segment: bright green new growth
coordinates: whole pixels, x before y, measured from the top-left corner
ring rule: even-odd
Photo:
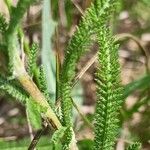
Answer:
[[[82,55],[86,52],[93,43],[95,37],[94,37],[96,33],[95,32],[95,28],[99,27],[99,22],[98,24],[99,21],[101,26],[102,25],[106,22],[107,15],[112,11],[110,11],[113,6],[113,2],[115,1],[106,0],[104,6],[99,9],[100,4],[101,3],[97,1],[96,5],[92,4],[90,8],[86,11],[85,15],[79,25],[76,32],[75,33],[70,42],[65,54],[65,58],[61,75],[61,88],[60,93],[61,91],[62,104],[62,108],[64,124],[70,124],[71,120],[71,102],[69,96],[70,98],[71,88],[71,82],[75,75],[75,70],[76,64],[79,60]]]
[[[29,97],[28,96],[24,91],[20,89],[20,87],[15,86],[15,85],[8,81],[6,80],[8,79],[4,79],[1,75],[0,78],[0,89],[4,91],[4,92],[8,94],[14,98],[21,101],[22,103],[26,103],[26,101],[27,101]]]
[[[121,105],[122,100],[121,96],[122,90],[120,86],[120,68],[118,60],[118,46],[116,46],[113,38],[111,37],[109,29],[108,30],[105,26],[100,28],[97,32],[98,32],[98,43],[100,47],[99,55],[98,62],[99,60],[99,65],[97,73],[97,88],[98,86],[97,95],[97,103],[95,117],[95,142],[94,149],[97,150],[97,149],[102,150],[112,150],[114,144],[118,129],[118,121],[119,123],[118,117],[119,109]]]
[[[122,101],[121,98],[121,91],[119,73],[120,68],[118,60],[118,47],[115,43],[110,31],[106,26],[109,21],[110,15],[113,9],[111,8],[115,8],[115,0],[95,0],[91,7],[87,10],[74,35],[70,41],[65,54],[65,58],[62,69],[60,77],[60,92],[62,115],[62,123],[65,127],[60,128],[56,133],[52,139],[55,145],[60,135],[64,134],[64,138],[63,149],[68,150],[72,147],[71,145],[75,143],[72,120],[72,108],[71,95],[72,81],[75,75],[75,70],[76,64],[79,60],[82,55],[90,48],[94,41],[97,41],[100,47],[99,56],[99,68],[97,73],[97,77],[98,89],[97,93],[98,98],[97,103],[95,117],[95,129],[94,150],[111,150],[114,144],[117,133],[118,127],[118,112]],[[11,73],[15,73],[14,72],[19,63],[18,60],[20,47],[18,47],[18,39],[17,32],[21,19],[28,8],[35,0],[26,0],[22,1],[20,0],[17,5],[17,8],[12,8],[11,20],[8,28],[4,29],[5,24],[2,17],[0,16],[0,32],[6,31],[5,42],[8,43],[8,50],[10,61],[10,65]],[[34,79],[41,92],[43,93],[47,100],[51,99],[50,98],[47,87],[46,80],[43,68],[37,68],[36,60],[37,56],[37,46],[33,45],[29,54],[28,61],[28,72]],[[4,90],[9,94],[18,99],[22,100],[27,103],[28,112],[30,112],[31,119],[35,117],[36,121],[33,122],[40,122],[40,123],[35,124],[36,128],[41,128],[37,125],[41,123],[40,112],[38,114],[38,103],[30,103],[28,96],[20,91],[10,83],[5,81],[3,78],[0,78],[0,89]],[[44,110],[43,108],[43,113],[47,112],[47,104]],[[17,76],[19,71],[15,74]],[[53,109],[53,105],[49,103],[52,107]],[[32,112],[32,107],[34,108]]]
[[[45,73],[44,68],[42,65],[40,68],[39,75],[39,79],[40,83],[39,81],[39,87],[41,91],[46,95],[44,96],[48,96],[48,91],[46,81],[46,77]]]
[[[29,52],[28,59],[28,71],[31,76],[33,76],[34,72],[35,73],[37,66],[36,61],[37,63],[37,56],[39,47],[38,44],[34,43],[31,47]]]
[[[126,150],[141,150],[141,144],[138,142],[135,143],[130,145]]]
[[[31,100],[31,98],[27,100],[26,103],[26,114],[33,128],[37,129],[41,129],[42,127],[42,121],[40,111],[36,108],[38,107],[36,103],[35,102]]]
[[[119,111],[122,101],[122,89],[120,86],[120,67],[118,59],[118,46],[116,45],[114,40],[111,34],[110,35],[110,30],[106,26],[102,19],[102,22],[98,22],[94,24],[97,24],[96,30],[98,42],[100,48],[98,58],[99,65],[97,73],[97,102],[95,116],[95,133],[94,146],[94,150],[112,150],[115,143],[115,139],[117,135],[118,131],[118,121],[119,123],[118,115]],[[115,8],[115,1],[112,2],[112,1],[107,4],[109,5],[105,5],[106,1],[105,0],[103,1],[97,1],[97,6],[101,7],[105,6],[109,7],[109,6],[113,5],[113,8]],[[110,12],[112,12],[111,6],[110,10],[105,13],[107,14],[104,14],[103,19],[107,20],[110,15]]]
[[[11,7],[10,12],[10,19],[9,26],[6,31],[5,34],[3,34],[5,44],[8,46],[6,47],[7,51],[9,60],[9,66],[8,70],[11,76],[11,80],[12,79],[16,78],[17,81],[15,82],[20,82],[16,84],[21,84],[22,88],[31,96],[33,101],[36,101],[36,105],[37,110],[39,106],[40,109],[39,110],[42,114],[44,111],[44,115],[50,120],[50,122],[53,126],[56,129],[61,127],[61,124],[59,120],[54,112],[49,105],[46,98],[41,91],[40,91],[35,83],[32,79],[28,74],[25,69],[25,65],[23,61],[21,60],[20,55],[21,50],[23,50],[23,45],[20,46],[19,39],[19,35],[21,29],[20,24],[22,18],[29,7],[35,0],[19,0],[16,7]],[[20,36],[22,39],[21,33]],[[25,42],[21,43],[24,44],[24,43]]]
[[[30,74],[30,76],[36,80],[36,83],[41,92],[44,94],[47,99],[48,100],[50,100],[50,94],[49,94],[46,82],[46,76],[45,71],[43,66],[38,67],[37,62],[39,47],[39,45],[35,43],[33,43],[31,47],[29,52],[28,53],[27,69],[29,74]],[[54,108],[53,104],[51,103],[53,102],[47,101],[49,102],[50,106],[52,106]]]
[[[62,117],[63,125],[67,126],[68,127],[67,129],[68,133],[66,133],[66,137],[67,141],[64,146],[63,148],[66,150],[69,149],[69,143],[71,142],[72,134],[73,134],[71,129],[72,125],[72,103],[70,97],[71,91],[71,87],[72,79],[74,78],[75,74],[75,70],[76,64],[80,58],[86,50],[91,44],[92,38],[90,38],[92,34],[92,31],[89,29],[91,28],[90,26],[92,23],[92,19],[90,18],[94,17],[95,14],[92,14],[94,8],[92,5],[91,9],[88,9],[85,15],[85,16],[77,29],[77,30],[71,40],[65,54],[65,58],[60,78],[60,89],[61,101]]]
[[[7,29],[7,25],[8,26],[6,21],[3,15],[0,13],[0,33],[4,33]]]
[[[60,89],[61,97],[62,112],[63,116],[63,124],[67,126],[72,126],[71,116],[72,110],[72,105],[70,97],[72,80],[74,78],[75,74],[75,70],[76,64],[79,60],[82,55],[86,52],[93,43],[94,40],[95,42],[95,37],[97,36],[100,45],[108,40],[109,40],[108,35],[104,33],[106,37],[103,36],[104,39],[100,39],[101,34],[103,34],[102,29],[101,27],[105,25],[107,23],[113,8],[115,5],[115,0],[103,0],[105,1],[96,0],[86,12],[75,33],[70,42],[65,54],[65,59],[63,64],[63,68],[61,74],[61,85]],[[113,57],[118,58],[115,54],[116,47],[112,47],[114,48],[112,54],[107,50],[107,55],[113,55]],[[118,62],[108,62],[108,58],[105,58],[105,62],[110,63],[114,64],[113,65],[118,67]],[[98,129],[100,130],[101,126],[99,125],[100,121],[97,121],[97,129],[96,134],[99,135],[99,133]],[[117,87],[118,84],[116,80],[115,81],[116,78],[113,79],[113,76],[111,76],[112,84],[115,83]],[[106,76],[110,76],[109,73],[116,73],[115,75],[119,75],[113,70],[111,72],[107,72]],[[118,108],[116,105],[117,96],[115,94],[114,104],[116,108]],[[99,144],[99,140],[96,136],[95,141],[95,148],[98,142]],[[105,56],[105,52],[104,50],[103,52],[101,52],[103,56]],[[117,120],[114,124],[116,128],[116,124]],[[116,89],[116,92],[119,92],[118,89]],[[106,48],[110,48],[108,47],[104,47],[106,51]],[[116,118],[117,114],[113,117]],[[102,143],[107,141],[103,140]],[[108,94],[111,94],[110,97],[113,95],[110,93]],[[117,68],[117,72],[118,70],[120,68]],[[107,83],[107,80],[104,81]],[[100,107],[99,104],[98,107]],[[98,110],[97,113],[99,113]],[[113,137],[112,140],[114,140]],[[98,30],[98,35],[97,33]],[[109,46],[111,47],[112,45]],[[104,64],[107,65],[109,64]],[[107,68],[102,68],[105,69]],[[101,89],[104,90],[106,89]]]
[[[54,133],[51,139],[51,142],[53,146],[53,149],[57,149],[58,145],[58,144],[64,135],[66,128],[67,127],[62,127]]]
[[[48,90],[48,88],[46,82],[46,77],[45,70],[43,66],[40,66],[38,78],[38,86],[41,91],[45,96],[49,104],[52,108],[54,110],[55,110],[54,105],[54,104],[51,100],[51,95]]]
[[[6,31],[8,27],[8,25],[5,18],[3,14],[0,13],[0,42],[1,42],[0,45],[0,51],[1,51],[5,52],[3,53],[6,54],[6,51],[4,50],[6,47],[4,43],[4,40],[2,36],[1,35],[3,35]]]
[[[23,0],[25,1],[20,1],[17,3],[17,7],[16,8],[12,7],[11,9],[10,20],[9,26],[6,32],[5,36],[5,40],[8,45],[9,64],[9,69],[10,73],[13,73],[15,68],[17,64],[15,63],[20,63],[16,61],[18,61],[17,54],[17,52],[18,48],[16,43],[17,39],[17,30],[19,26],[19,24],[23,16],[29,7],[35,0]]]

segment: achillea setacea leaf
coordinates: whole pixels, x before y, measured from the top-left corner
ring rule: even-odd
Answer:
[[[141,144],[138,142],[132,144],[125,150],[141,150]]]
[[[119,123],[118,115],[122,100],[122,89],[120,85],[120,68],[118,58],[118,46],[114,44],[114,40],[110,33],[109,28],[108,30],[105,26],[103,27],[102,27],[97,31],[98,33],[97,37],[100,48],[99,53],[99,59],[98,57],[99,64],[97,74],[97,101],[95,117],[95,139],[94,150],[112,150],[118,130],[118,121]]]

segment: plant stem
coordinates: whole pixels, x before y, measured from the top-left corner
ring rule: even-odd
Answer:
[[[98,52],[97,51],[95,55],[94,53],[94,57],[93,55],[92,57],[84,66],[74,79],[73,82],[72,86],[73,88],[82,77],[89,68],[93,65],[97,58],[98,53],[97,55]]]
[[[74,107],[77,111],[84,122],[88,127],[91,127],[89,128],[93,130],[93,126],[89,121],[86,116],[84,116],[79,107],[74,101],[71,97],[71,100]]]
[[[31,142],[31,144],[29,146],[28,150],[34,150],[34,148],[35,148],[37,144],[40,139],[41,135],[42,137],[43,132],[47,130],[48,127],[45,128],[40,130],[36,133],[36,134]]]
[[[53,128],[54,127],[55,129],[59,129],[62,126],[60,122],[57,117],[53,111],[50,107],[45,97],[44,96],[37,87],[28,74],[27,73],[22,75],[21,75],[17,77],[18,80],[22,85],[27,92],[32,96],[33,100],[34,100],[43,108],[47,108],[47,110],[45,114],[46,117],[50,122]]]
[[[28,126],[30,138],[30,139],[32,143],[33,137],[34,139],[32,127],[30,122],[29,115],[27,109],[26,110],[26,115]],[[35,148],[32,150],[37,150]]]
[[[46,109],[46,112],[44,112],[45,117],[46,117],[52,126],[53,127],[56,129],[58,129],[62,126],[59,120],[56,115],[52,109],[49,105],[45,97],[38,88],[26,71],[24,67],[24,65],[20,58],[18,53],[15,53],[15,62],[14,73],[15,71],[14,75],[16,79],[20,82],[23,87],[30,95],[33,99],[42,109]]]

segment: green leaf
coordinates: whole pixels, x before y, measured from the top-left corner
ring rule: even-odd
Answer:
[[[119,129],[118,125],[119,119],[119,110],[123,101],[122,96],[122,90],[120,81],[120,66],[118,58],[118,45],[116,45],[113,37],[110,32],[110,28],[109,30],[105,25],[97,29],[97,33],[98,43],[100,47],[99,51],[98,60],[99,64],[97,72],[97,99],[95,117],[95,133],[94,146],[94,150],[112,150],[115,143],[115,140]]]
[[[42,20],[42,51],[41,55],[42,59],[42,64],[46,73],[46,82],[49,92],[54,94],[55,92],[56,87],[55,86],[56,80],[55,76],[56,68],[56,62],[54,52],[52,50],[52,44],[51,40],[54,33],[54,30],[56,25],[54,21],[52,20],[51,11],[51,1],[49,0],[44,0],[43,3]],[[54,95],[53,100],[55,100],[55,96]]]
[[[52,108],[54,111],[55,109],[54,106],[55,108],[53,101],[52,100],[54,96],[54,95],[51,94],[53,93],[49,93],[47,85],[47,83],[45,71],[43,66],[40,66],[38,74],[38,80],[37,84],[39,88],[41,91],[41,93],[42,91],[45,96],[49,104]]]
[[[0,89],[2,90],[14,98],[15,98],[21,102],[23,103],[27,103],[26,102],[28,99],[29,98],[25,91],[19,87],[14,84],[14,82],[10,83],[12,82],[10,82],[6,79],[1,76],[0,77]]]
[[[145,89],[149,87],[150,87],[150,75],[147,75],[143,76],[143,77],[128,84],[124,87],[124,92],[123,97],[126,98],[127,97],[135,91],[139,89]]]
[[[125,111],[125,114],[127,118],[128,119],[132,117],[134,113],[138,112],[140,107],[145,106],[147,103],[148,105],[149,99],[149,97],[144,97],[143,99],[139,99],[132,107],[133,108],[129,108],[131,109]]]
[[[141,144],[138,142],[132,144],[125,150],[141,150]]]
[[[39,48],[38,44],[34,43],[33,43],[30,49],[28,56],[28,71],[31,76],[33,76],[34,75],[37,68],[36,61],[37,63],[37,56]]]
[[[15,76],[18,72],[23,72],[23,70],[21,71],[22,68],[22,66],[20,70],[21,61],[20,63],[19,53],[18,50],[20,49],[19,46],[19,44],[17,36],[17,30],[20,23],[25,13],[31,4],[34,4],[32,3],[36,1],[34,0],[22,0],[24,1],[19,0],[17,4],[17,7],[13,7],[11,10],[9,26],[5,34],[5,38],[7,45],[8,54],[9,58],[9,72],[14,75],[15,73]],[[17,73],[16,72],[17,70]]]
[[[95,29],[97,29],[104,25],[109,19],[110,14],[114,5],[115,0],[109,0],[101,1],[97,0],[94,4],[92,3],[90,8],[86,10],[85,14],[82,19],[77,28],[76,31],[73,36],[69,42],[68,46],[66,49],[65,53],[65,57],[60,77],[60,87],[61,105],[63,121],[63,125],[67,126],[72,126],[72,115],[71,117],[72,111],[72,105],[70,97],[71,97],[71,92],[72,88],[71,87],[73,78],[75,77],[75,71],[76,65],[81,57],[82,56],[89,50],[91,45],[93,44],[96,39],[97,31],[99,31]],[[68,135],[68,139],[73,135]]]
[[[60,142],[62,138],[64,135],[66,128],[67,127],[61,127],[61,128],[54,132],[54,133],[51,139],[51,143],[53,144],[53,149],[56,150],[60,150],[61,149],[60,144]]]
[[[30,121],[32,126],[36,129],[41,129],[42,127],[42,123],[41,116],[37,108],[38,107],[36,103],[29,99],[28,101],[27,99],[26,108],[28,115]]]
[[[0,140],[0,149],[3,150],[11,150],[9,149],[14,150],[27,150],[29,145],[31,141],[30,138],[23,138],[25,139],[14,141],[4,141]],[[51,144],[49,140],[50,137],[42,136],[44,137],[41,137],[39,142],[36,147],[38,150],[54,150],[52,145]]]
[[[7,29],[8,25],[5,18],[3,14],[0,13],[0,33],[5,33]]]
[[[78,144],[79,150],[91,150],[93,148],[93,144],[94,144],[92,140],[90,139],[86,139],[78,141],[77,146]]]

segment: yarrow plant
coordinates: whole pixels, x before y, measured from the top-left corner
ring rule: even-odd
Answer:
[[[51,97],[48,89],[45,71],[43,65],[39,66],[37,64],[38,45],[34,43],[32,46],[27,48],[25,45],[27,44],[25,40],[23,40],[23,44],[20,42],[23,38],[24,35],[21,26],[21,20],[28,9],[36,0],[19,0],[16,7],[11,6],[11,4],[6,1],[10,12],[10,19],[8,23],[4,16],[0,13],[0,33],[1,37],[0,42],[0,49],[8,63],[4,64],[7,69],[1,72],[0,81],[0,89],[15,98],[22,101],[25,105],[30,119],[35,128],[41,128],[41,118],[46,121],[49,127],[55,130],[53,135],[51,141],[55,149],[59,140],[62,141],[62,150],[77,150],[78,148],[73,127],[72,111],[73,107],[71,95],[73,80],[75,77],[75,68],[80,59],[90,48],[96,41],[99,46],[97,71],[96,75],[97,89],[97,99],[95,112],[94,131],[95,136],[94,141],[93,150],[113,150],[119,129],[119,123],[118,114],[123,101],[122,95],[123,91],[120,81],[120,68],[118,54],[118,45],[117,45],[114,37],[111,32],[110,25],[111,13],[112,15],[117,6],[117,0],[94,0],[90,7],[86,11],[79,24],[66,49],[65,54],[64,61],[59,75],[60,79],[57,86],[60,103],[60,107],[61,111],[57,111],[57,107],[53,101],[51,101]],[[27,63],[21,58],[20,54],[23,56],[24,52],[27,58]],[[138,146],[134,145],[129,147],[128,149],[137,150]]]

